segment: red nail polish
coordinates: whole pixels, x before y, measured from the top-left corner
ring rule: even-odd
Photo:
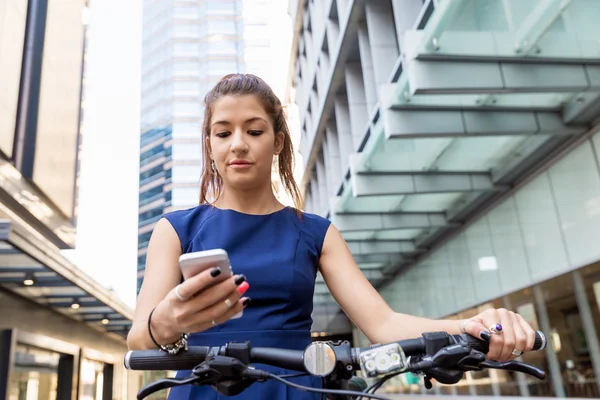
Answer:
[[[248,282],[244,282],[240,284],[237,289],[240,295],[244,294],[247,290],[248,290],[249,286]]]

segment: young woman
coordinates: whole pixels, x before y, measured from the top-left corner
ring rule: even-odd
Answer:
[[[426,331],[464,332],[491,342],[490,359],[507,360],[533,347],[535,332],[519,315],[504,309],[490,309],[469,320],[431,320],[394,312],[371,285],[358,268],[342,236],[327,219],[299,211],[302,207],[299,192],[292,174],[293,148],[281,104],[267,84],[255,75],[233,74],[224,77],[207,95],[203,132],[204,138],[200,204],[190,209],[169,212],[156,225],[149,244],[144,281],[139,295],[133,326],[128,337],[129,349],[166,348],[180,344],[184,333],[189,333],[189,345],[221,345],[228,341],[251,341],[254,346],[272,346],[303,349],[311,342],[312,302],[316,273],[320,271],[333,296],[347,315],[374,344],[421,336]],[[224,278],[217,267],[182,281],[178,260],[180,254],[218,248],[225,249],[229,255],[235,276]],[[319,395],[291,389],[277,382],[255,383],[235,399],[318,399]],[[171,389],[170,399],[215,399],[220,396],[210,387],[188,386]],[[278,158],[280,177],[286,189],[295,201],[295,208],[281,206],[273,192],[271,174],[274,157]],[[312,377],[301,377],[294,380],[305,385],[319,386],[321,381]],[[264,367],[280,374],[290,371]],[[230,318],[243,311],[242,318]],[[189,371],[179,371],[178,376],[185,375]]]

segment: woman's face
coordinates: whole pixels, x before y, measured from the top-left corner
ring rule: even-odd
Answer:
[[[251,95],[225,96],[215,102],[210,123],[210,136],[206,139],[210,154],[225,185],[244,190],[256,188],[266,184],[270,187],[273,156],[280,153],[283,143],[283,134],[274,132],[271,120],[256,97]]]

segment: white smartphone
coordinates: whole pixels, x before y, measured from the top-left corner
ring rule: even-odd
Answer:
[[[179,262],[183,277],[187,279],[200,273],[207,269],[219,266],[222,271],[221,275],[224,277],[229,277],[233,275],[227,252],[222,249],[212,249],[214,250],[209,250],[183,254],[179,258]]]
[[[204,251],[182,254],[179,259],[180,268],[184,279],[188,279],[210,268],[220,267],[222,272],[217,282],[221,281],[225,278],[231,277],[233,273],[228,255],[226,251],[222,249],[213,249]],[[231,317],[231,319],[236,319],[242,317],[243,311]]]

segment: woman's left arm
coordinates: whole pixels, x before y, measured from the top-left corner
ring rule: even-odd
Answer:
[[[490,309],[470,319],[464,320],[436,320],[418,317],[393,311],[367,279],[357,265],[345,241],[335,226],[330,225],[325,237],[320,260],[320,271],[331,293],[344,312],[372,343],[383,343],[422,336],[423,332],[444,331],[452,334],[467,333],[491,342],[488,358],[498,360],[507,360],[515,358],[514,350],[525,352],[532,349],[535,338],[535,332],[521,316],[505,309]],[[497,324],[502,325],[502,332],[495,334],[491,334],[488,327]]]

